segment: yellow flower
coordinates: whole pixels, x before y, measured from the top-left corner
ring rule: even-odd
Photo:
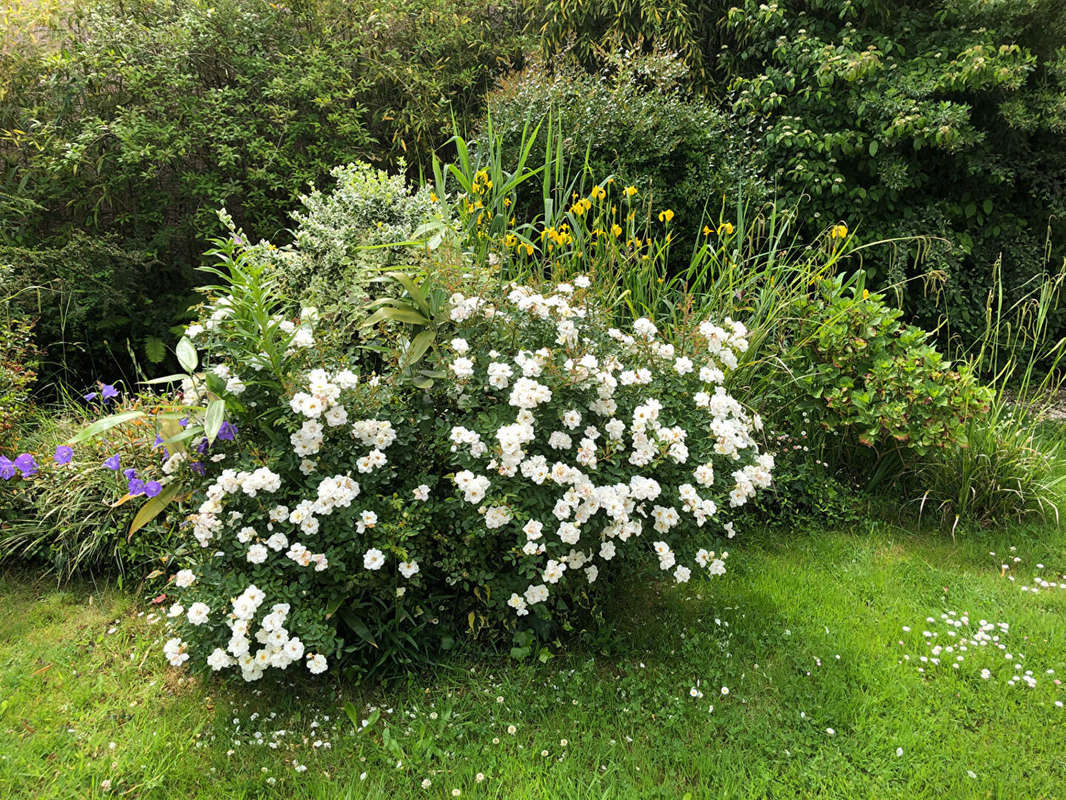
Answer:
[[[532,245],[528,243],[521,245],[519,249],[525,249],[527,256],[532,256],[534,252],[534,249]]]
[[[516,235],[509,233],[504,238],[504,245],[507,247],[513,247],[517,244],[517,239]]]
[[[591,208],[592,203],[586,198],[582,198],[575,203],[571,208],[571,212],[578,216],[582,216],[585,212]]]
[[[614,222],[611,227],[611,232],[614,237],[618,237],[622,234],[623,230],[621,226]]]
[[[637,193],[637,188],[634,186],[627,186],[623,191],[623,195],[627,198],[631,197]]]
[[[868,290],[864,289],[862,293],[862,299],[865,300],[869,299],[870,295],[870,293]]]
[[[719,235],[731,235],[734,231],[734,226],[730,222],[725,222],[720,225],[718,229]]]
[[[668,223],[672,220],[674,216],[674,212],[670,209],[665,209],[659,213],[658,217],[659,221],[664,223]]]
[[[430,194],[430,198],[432,202],[438,202],[439,200],[438,196],[434,193],[436,192],[431,192]]]
[[[508,197],[503,199],[505,200],[503,201],[504,207],[508,208],[510,207],[512,203],[511,198]]]
[[[849,233],[846,224],[837,224],[832,227],[830,233],[830,239],[845,239]]]
[[[707,236],[711,234],[712,230],[709,226],[705,225],[702,230],[703,234]]]
[[[590,192],[590,196],[594,199],[598,200],[602,199],[606,197],[606,191],[600,186],[594,186]]]

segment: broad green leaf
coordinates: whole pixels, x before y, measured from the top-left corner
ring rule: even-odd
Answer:
[[[413,277],[401,272],[388,272],[387,276],[400,283],[419,307],[423,311],[428,310],[428,305],[426,295],[417,284]]]
[[[403,364],[406,366],[416,363],[425,353],[435,339],[436,333],[432,329],[423,331],[414,337],[405,355]]]
[[[69,440],[68,444],[73,444],[83,442],[108,430],[131,420],[141,418],[145,416],[144,412],[138,411],[129,411],[99,419],[80,431],[73,438]]]
[[[213,443],[215,440],[224,420],[225,410],[225,402],[220,399],[215,399],[210,402],[207,408],[204,425],[204,433],[207,438],[209,443]]]
[[[198,356],[195,348],[192,343],[188,338],[183,336],[176,345],[176,353],[180,366],[190,374],[196,370],[198,363]]]
[[[368,628],[358,615],[349,607],[344,609],[340,612],[340,616],[349,627],[361,638],[375,648],[379,647],[374,641]]]
[[[147,357],[154,364],[159,364],[166,358],[166,349],[163,340],[154,336],[150,336],[145,339],[144,347]]]
[[[157,496],[148,500],[137,512],[130,526],[128,538],[132,538],[134,534],[158,516],[163,510],[181,491],[181,486],[177,482],[168,486]]]
[[[429,324],[429,320],[421,314],[413,310],[408,309],[390,308],[381,308],[363,322],[360,327],[370,327],[383,321],[391,321],[419,325],[425,325]]]

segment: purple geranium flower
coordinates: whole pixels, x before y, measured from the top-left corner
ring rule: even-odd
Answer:
[[[119,393],[112,384],[102,384],[101,389],[101,399],[105,402],[114,398],[118,397]]]
[[[160,434],[156,434],[153,444],[152,448],[153,450],[157,447],[162,444],[164,440]]]
[[[203,455],[207,452],[209,445],[207,438],[205,437],[198,442],[194,447],[194,449],[198,454]]]
[[[12,478],[16,473],[15,463],[5,456],[0,456],[0,478],[6,481]]]
[[[217,437],[219,440],[228,441],[233,441],[237,433],[237,427],[228,421],[223,421],[218,432]]]
[[[84,395],[83,396],[86,401],[90,402],[98,396],[98,392],[91,392]]]
[[[33,456],[27,453],[22,453],[14,460],[13,464],[25,477],[29,477],[35,474],[38,470],[38,466]]]
[[[120,468],[120,455],[115,454],[104,461],[103,466],[106,468],[117,472]]]
[[[123,471],[123,475],[127,480],[131,480],[137,476],[137,471],[133,468],[128,468]]]
[[[65,465],[71,463],[73,456],[73,451],[71,447],[65,445],[61,445],[56,448],[54,458],[54,462],[59,465]]]
[[[201,462],[197,461],[190,464],[190,468],[194,473],[202,476],[206,474],[206,470],[204,464]]]
[[[188,416],[179,420],[179,425],[183,428],[187,427],[189,423],[189,418]]]
[[[153,498],[157,496],[161,493],[162,489],[160,482],[153,480],[144,484],[144,492],[149,498]]]
[[[145,492],[146,485],[144,481],[143,481],[138,478],[134,477],[129,479],[128,484],[128,493],[133,496],[139,495]]]

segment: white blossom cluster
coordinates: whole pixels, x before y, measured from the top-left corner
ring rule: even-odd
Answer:
[[[522,556],[537,564],[538,580],[511,594],[507,604],[521,617],[576,575],[593,583],[603,563],[615,558],[618,546],[639,538],[649,527],[660,536],[688,523],[701,529],[718,516],[720,500],[738,508],[771,482],[773,457],[759,452],[754,436],[762,424],[728,394],[722,382],[748,347],[744,325],[727,319],[722,326],[704,321],[695,332],[702,349],[685,353],[659,338],[658,328],[648,319],[636,319],[631,335],[610,328],[607,342],[594,336],[595,324],[568,287],[546,296],[526,287],[514,287],[501,305],[455,293],[450,300],[452,321],[462,324],[480,317],[518,328],[520,348],[509,358],[494,349],[485,356],[466,338],[452,339],[450,370],[463,393],[482,391],[513,408],[513,419],[492,430],[475,430],[466,423],[450,428],[451,449],[465,466],[452,479],[463,501],[478,507],[485,528],[494,531],[512,525],[521,531],[518,542]],[[652,545],[660,565],[679,583],[689,581],[694,565],[712,575],[724,573],[727,554],[701,548],[692,554],[692,566],[679,563],[679,556],[664,539]],[[551,516],[531,519],[501,498],[550,493]],[[723,471],[733,482],[718,489],[712,457],[722,458]],[[693,464],[693,447],[702,454]]]
[[[456,575],[435,575],[411,553],[440,546],[440,530],[473,530],[500,565],[499,575],[488,579],[497,610],[520,617],[551,614],[553,596],[564,598],[595,582],[626,547],[655,557],[659,568],[679,584],[691,581],[693,574],[722,575],[729,553],[701,547],[691,537],[735,534],[728,514],[771,484],[774,459],[759,451],[755,436],[762,422],[728,394],[724,382],[748,344],[743,324],[704,322],[671,344],[649,319],[636,319],[630,334],[608,327],[581,303],[582,278],[547,295],[513,285],[497,303],[477,296],[451,295],[450,317],[456,336],[441,341],[440,373],[448,376],[432,396],[431,424],[443,441],[390,450],[401,436],[406,444],[418,414],[388,411],[381,377],[314,368],[288,398],[289,450],[282,459],[301,473],[285,480],[267,466],[245,471],[224,468],[206,487],[203,503],[187,519],[196,540],[216,564],[226,563],[257,576],[223,606],[206,594],[172,607],[171,620],[188,627],[190,641],[224,630],[228,640],[193,648],[213,671],[237,667],[245,680],[258,680],[268,668],[284,669],[301,659],[313,674],[326,670],[325,656],[307,652],[304,641],[321,641],[293,621],[290,603],[266,601],[274,580],[355,582],[398,599],[427,579],[455,585]],[[397,509],[424,508],[438,542],[391,538]],[[173,665],[185,664],[190,644],[177,636],[166,643],[164,653]],[[191,594],[201,591],[197,572],[182,569],[173,583]],[[302,594],[283,595],[303,610]],[[306,597],[309,611],[322,597]]]

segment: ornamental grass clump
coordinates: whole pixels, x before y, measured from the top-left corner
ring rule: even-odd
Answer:
[[[235,269],[229,295],[214,298],[206,313],[218,351],[204,351],[205,370],[220,362],[251,365],[257,389],[240,399],[243,447],[205,462],[207,474],[191,501],[185,528],[191,553],[167,590],[171,632],[163,651],[172,664],[230,672],[251,682],[293,667],[316,674],[332,669],[353,672],[418,663],[463,637],[510,635],[520,647],[586,621],[615,576],[641,569],[679,583],[724,572],[728,556],[716,540],[732,533],[732,514],[772,481],[773,458],[756,443],[761,420],[730,396],[723,385],[731,365],[748,344],[743,323],[700,319],[666,343],[651,320],[639,318],[627,332],[611,327],[586,276],[550,288],[502,284],[465,271],[431,273],[404,281],[407,295],[444,294],[447,312],[419,354],[421,372],[409,370],[421,323],[412,312],[375,317],[375,346],[364,359],[333,355],[315,347],[283,348],[280,362],[265,355],[259,338],[277,331],[282,310],[268,292],[250,301]]]

